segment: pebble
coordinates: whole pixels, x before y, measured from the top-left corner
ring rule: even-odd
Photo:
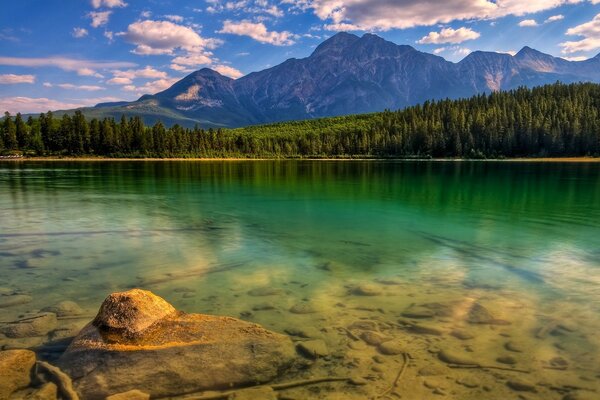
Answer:
[[[364,320],[362,321],[356,321],[351,324],[347,327],[347,329],[352,330],[356,329],[359,330],[377,330],[377,323],[373,321]]]
[[[508,380],[506,384],[510,388],[516,391],[520,391],[535,392],[537,391],[534,384],[530,383],[530,382],[518,379],[511,379],[513,380]]]
[[[315,359],[329,355],[329,351],[326,344],[323,340],[318,339],[316,340],[303,341],[297,343],[297,348],[300,353],[312,359]]]
[[[290,312],[296,314],[308,314],[315,313],[316,311],[312,305],[308,303],[304,302],[302,303],[298,303],[293,306],[289,309]]]
[[[475,388],[479,387],[479,383],[476,378],[468,377],[463,377],[456,380],[457,383],[468,388]]]
[[[285,332],[289,335],[304,338],[317,338],[321,336],[320,331],[315,328],[307,326],[307,327],[302,328],[298,328],[292,327],[284,329]]]
[[[429,376],[444,375],[447,373],[447,369],[443,367],[438,365],[432,364],[421,368],[418,372],[419,377],[420,376]]]
[[[458,339],[463,340],[469,340],[474,338],[474,335],[473,335],[467,331],[463,330],[456,329],[451,332],[451,335]]]
[[[558,356],[549,360],[549,364],[553,367],[558,368],[565,368],[565,370],[568,366],[568,361],[563,358]]]
[[[2,333],[9,338],[18,338],[42,336],[46,335],[51,331],[56,328],[57,324],[56,314],[47,312],[46,312],[31,316],[7,325],[2,328]]]
[[[366,343],[373,346],[376,346],[387,340],[389,340],[389,338],[379,333],[371,331],[363,331],[365,332],[361,333],[360,338]]]
[[[386,341],[380,344],[379,344],[378,348],[379,352],[385,355],[396,355],[401,354],[405,352],[405,347],[404,343],[403,343],[398,340],[389,340],[391,341]]]
[[[351,294],[359,296],[375,296],[380,295],[382,294],[382,290],[378,286],[370,284],[360,284],[351,289]]]
[[[442,361],[450,364],[467,365],[478,365],[479,363],[461,354],[459,354],[449,350],[441,350],[438,354],[438,358]]]
[[[31,296],[18,294],[13,294],[15,295],[11,295],[5,296],[7,295],[0,296],[0,308],[5,308],[29,303],[33,300]]]
[[[362,377],[358,376],[354,376],[350,378],[350,383],[354,385],[359,386],[367,385],[368,383],[368,381]]]
[[[261,287],[259,288],[255,288],[248,291],[247,294],[251,296],[268,296],[279,295],[283,293],[283,290],[279,288],[271,287]]]
[[[425,378],[423,382],[424,386],[430,389],[447,389],[448,387],[448,383],[445,379],[441,378],[433,378],[429,377],[431,378]]]
[[[519,353],[523,352],[523,350],[524,346],[522,344],[511,341],[507,342],[506,342],[504,346],[506,350]]]
[[[274,310],[276,307],[273,305],[269,303],[263,303],[253,306],[252,309],[254,311],[265,311]]]
[[[501,356],[496,359],[497,362],[505,364],[513,365],[517,363],[517,361],[513,356],[505,355],[503,356]]]
[[[510,322],[494,318],[492,314],[482,305],[478,303],[474,303],[471,307],[466,318],[469,323],[476,324],[504,325],[509,325]]]
[[[430,325],[420,324],[412,324],[410,327],[410,331],[421,334],[435,335],[438,336],[443,335],[444,331],[436,327]]]
[[[351,341],[347,344],[350,349],[357,350],[364,350],[368,347],[367,346],[363,341]]]
[[[62,301],[54,306],[47,307],[41,310],[44,311],[53,313],[60,317],[77,316],[83,314],[83,311],[80,306],[76,303],[72,301]]]

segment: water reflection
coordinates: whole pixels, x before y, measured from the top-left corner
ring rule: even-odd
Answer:
[[[238,316],[301,340],[317,337],[325,342],[331,355],[316,362],[308,372],[315,376],[351,373],[367,377],[368,384],[357,388],[334,384],[316,389],[299,388],[288,394],[297,398],[369,398],[386,392],[404,361],[393,349],[397,343],[411,359],[401,387],[393,389],[405,398],[429,398],[439,393],[455,399],[512,398],[524,393],[528,398],[561,399],[566,395],[599,395],[600,340],[596,336],[600,323],[600,256],[597,236],[600,225],[600,171],[597,164],[354,162],[280,162],[7,163],[0,165],[0,304],[21,295],[15,304],[0,308],[0,321],[11,322],[65,300],[75,301],[84,311],[75,318],[62,319],[36,336],[3,335],[0,344],[5,347],[39,347],[40,357],[57,358],[64,347],[47,345],[70,337],[92,318],[107,293],[142,286],[166,298],[180,310]]]

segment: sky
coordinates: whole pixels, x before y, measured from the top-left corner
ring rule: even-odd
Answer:
[[[357,34],[374,33],[397,44],[408,44],[419,50],[439,55],[453,62],[458,62],[474,50],[482,50],[513,53],[527,45],[549,54],[575,61],[593,57],[600,53],[600,0],[259,0],[23,0],[4,2],[0,18],[0,110],[25,113],[88,106],[101,102],[138,99],[143,94],[160,92],[193,71],[207,67],[234,78],[276,65],[290,58],[308,57],[317,45],[340,30]]]

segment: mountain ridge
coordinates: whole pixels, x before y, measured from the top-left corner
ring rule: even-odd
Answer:
[[[83,110],[92,117],[114,116],[141,116],[147,124],[161,120],[166,124],[178,123],[185,126],[197,124],[206,127],[234,127],[275,122],[381,111],[385,109],[399,109],[428,100],[466,97],[479,93],[511,89],[521,86],[535,86],[560,81],[566,83],[585,81],[600,83],[600,55],[584,61],[571,61],[551,56],[525,45],[516,55],[483,51],[474,51],[458,62],[451,62],[439,56],[420,51],[409,45],[398,45],[373,34],[357,35],[341,32],[318,45],[310,56],[301,59],[291,58],[271,68],[254,72],[237,79],[228,78],[209,68],[203,68],[186,76],[167,89],[153,95],[147,94],[132,102],[103,103]]]

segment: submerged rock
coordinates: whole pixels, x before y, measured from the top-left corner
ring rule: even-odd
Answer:
[[[297,347],[300,353],[311,359],[315,359],[329,355],[329,351],[326,344],[323,340],[318,339],[314,340],[304,341],[298,342]]]
[[[44,336],[57,327],[57,321],[56,314],[47,312],[28,316],[20,320],[12,322],[1,329],[1,333],[10,338],[20,338]]]
[[[476,324],[503,325],[509,325],[510,322],[503,320],[494,318],[494,316],[482,305],[478,303],[474,303],[471,307],[466,318],[469,323]]]
[[[32,369],[35,365],[36,359],[35,353],[28,350],[8,350],[6,351],[0,351],[0,399],[8,399],[12,393],[20,389],[26,388],[31,382]]]
[[[361,284],[354,287],[350,290],[350,293],[357,296],[377,296],[382,294],[382,292],[381,288],[375,285],[371,284]]]
[[[233,318],[198,314],[187,314],[177,311],[166,301],[150,292],[135,289],[127,292],[112,294],[106,299],[94,321],[86,326],[73,341],[59,361],[61,368],[72,377],[76,390],[86,399],[102,399],[109,395],[141,388],[152,397],[171,396],[194,391],[224,389],[268,382],[293,365],[297,359],[294,346],[290,338],[267,330],[258,325]]]
[[[316,309],[309,303],[303,302],[302,303],[298,303],[292,306],[289,310],[291,313],[298,314],[307,314],[316,313]]]
[[[32,301],[32,297],[27,295],[14,294],[12,295],[4,295],[0,296],[0,308],[5,308],[29,303]]]
[[[72,301],[62,301],[55,305],[45,308],[41,311],[51,312],[55,314],[59,317],[63,317],[76,316],[83,314],[83,310],[79,306],[78,304]]]

